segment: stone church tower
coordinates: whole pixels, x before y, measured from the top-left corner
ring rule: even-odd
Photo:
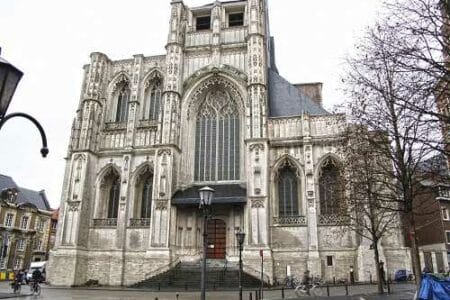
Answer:
[[[343,205],[336,193],[340,168],[338,149],[339,135],[346,127],[344,116],[330,114],[322,106],[321,83],[291,84],[280,76],[275,65],[274,44],[269,33],[267,0],[218,1],[201,7],[189,8],[180,0],[172,0],[169,31],[165,55],[149,57],[135,55],[129,59],[112,61],[103,53],[91,53],[91,63],[83,68],[85,73],[79,107],[73,124],[66,166],[57,241],[49,263],[49,281],[55,285],[78,285],[94,278],[107,285],[130,285],[165,271],[180,261],[197,261],[201,258],[202,228],[198,189],[207,185],[216,189],[212,217],[208,224],[208,258],[235,261],[239,258],[235,233],[240,230],[246,233],[243,256],[245,272],[258,276],[261,249],[264,255],[266,281],[283,280],[288,271],[299,276],[307,269],[324,279],[347,278],[350,266],[354,266],[359,280],[367,280],[370,273],[375,274],[374,267],[367,263],[367,254],[372,255],[367,242],[362,241],[350,231],[344,230],[346,220],[338,213]],[[383,254],[388,272],[400,268],[409,268],[408,251],[403,245],[400,232],[394,232],[391,237],[383,241]]]

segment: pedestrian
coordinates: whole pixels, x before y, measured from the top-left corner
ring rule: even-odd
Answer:
[[[384,284],[386,284],[386,279],[384,267],[384,262],[382,261],[380,261],[380,265],[379,270],[381,277],[383,285]]]

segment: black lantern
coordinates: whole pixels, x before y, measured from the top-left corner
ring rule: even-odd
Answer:
[[[208,237],[207,228],[207,223],[209,211],[210,206],[211,206],[214,195],[215,189],[208,187],[204,187],[199,190],[200,201],[199,205],[199,209],[202,210],[203,216],[203,253],[201,273],[201,300],[206,300],[206,287],[207,275],[206,266],[207,254],[206,256],[207,250],[207,245],[208,245],[207,241]]]
[[[236,233],[236,238],[238,242],[240,249],[241,249],[244,242],[245,237],[245,233],[240,231]]]
[[[199,190],[200,200],[199,208],[201,209],[203,208],[207,208],[211,205],[214,195],[215,190],[212,188],[208,187],[204,187]]]
[[[42,141],[42,147],[40,151],[43,157],[46,157],[49,152],[47,145],[47,141],[46,137],[45,132],[40,123],[33,117],[25,113],[19,112],[6,115],[9,106],[18,84],[24,73],[5,60],[0,57],[0,130],[6,122],[11,119],[17,117],[25,118],[32,122],[38,129],[40,133]],[[1,47],[0,49],[0,55],[1,53]]]
[[[21,71],[7,61],[0,57],[0,120],[4,117],[14,94],[17,86],[23,75]],[[0,49],[0,56],[1,54],[1,47]]]
[[[236,233],[236,238],[239,245],[239,300],[243,300],[242,293],[242,257],[243,245],[245,237],[245,233],[240,230],[237,232]]]

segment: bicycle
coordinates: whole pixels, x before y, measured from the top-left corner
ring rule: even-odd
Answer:
[[[312,285],[299,284],[295,289],[295,293],[297,297],[306,296],[324,296],[324,291],[319,287],[322,285],[321,280],[317,280],[319,281],[314,281]]]
[[[19,295],[21,291],[21,283],[19,281],[15,280],[11,283],[11,284],[13,291],[14,294]]]
[[[39,296],[41,293],[41,287],[38,280],[34,280],[31,284],[31,288],[30,286],[31,292],[34,294],[32,295],[36,295]]]
[[[292,276],[288,276],[284,279],[283,284],[286,288],[295,289],[300,283],[300,281],[293,276],[291,275]]]

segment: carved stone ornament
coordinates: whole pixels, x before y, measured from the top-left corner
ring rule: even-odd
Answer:
[[[157,153],[159,157],[160,156],[161,156],[165,154],[170,156],[171,154],[171,150],[169,149],[160,149],[160,151],[159,149]]]
[[[79,210],[79,208],[81,201],[67,201],[68,211],[72,211],[75,212]]]
[[[155,204],[155,209],[158,210],[166,210],[168,207],[168,201],[164,200],[157,200]]]
[[[264,200],[262,199],[253,199],[251,202],[251,207],[254,208],[264,208]]]
[[[261,151],[265,149],[264,144],[260,143],[256,143],[258,144],[254,144],[250,145],[249,149],[251,150],[249,151],[259,150]]]
[[[200,87],[194,93],[190,102],[188,112],[188,118],[190,118],[190,113],[198,110],[194,110],[193,107],[194,104],[203,103],[204,97],[209,91],[218,90],[227,91],[228,97],[232,99],[237,103],[243,103],[241,94],[238,90],[234,85],[234,84],[225,79],[220,76],[215,76],[202,83]]]

